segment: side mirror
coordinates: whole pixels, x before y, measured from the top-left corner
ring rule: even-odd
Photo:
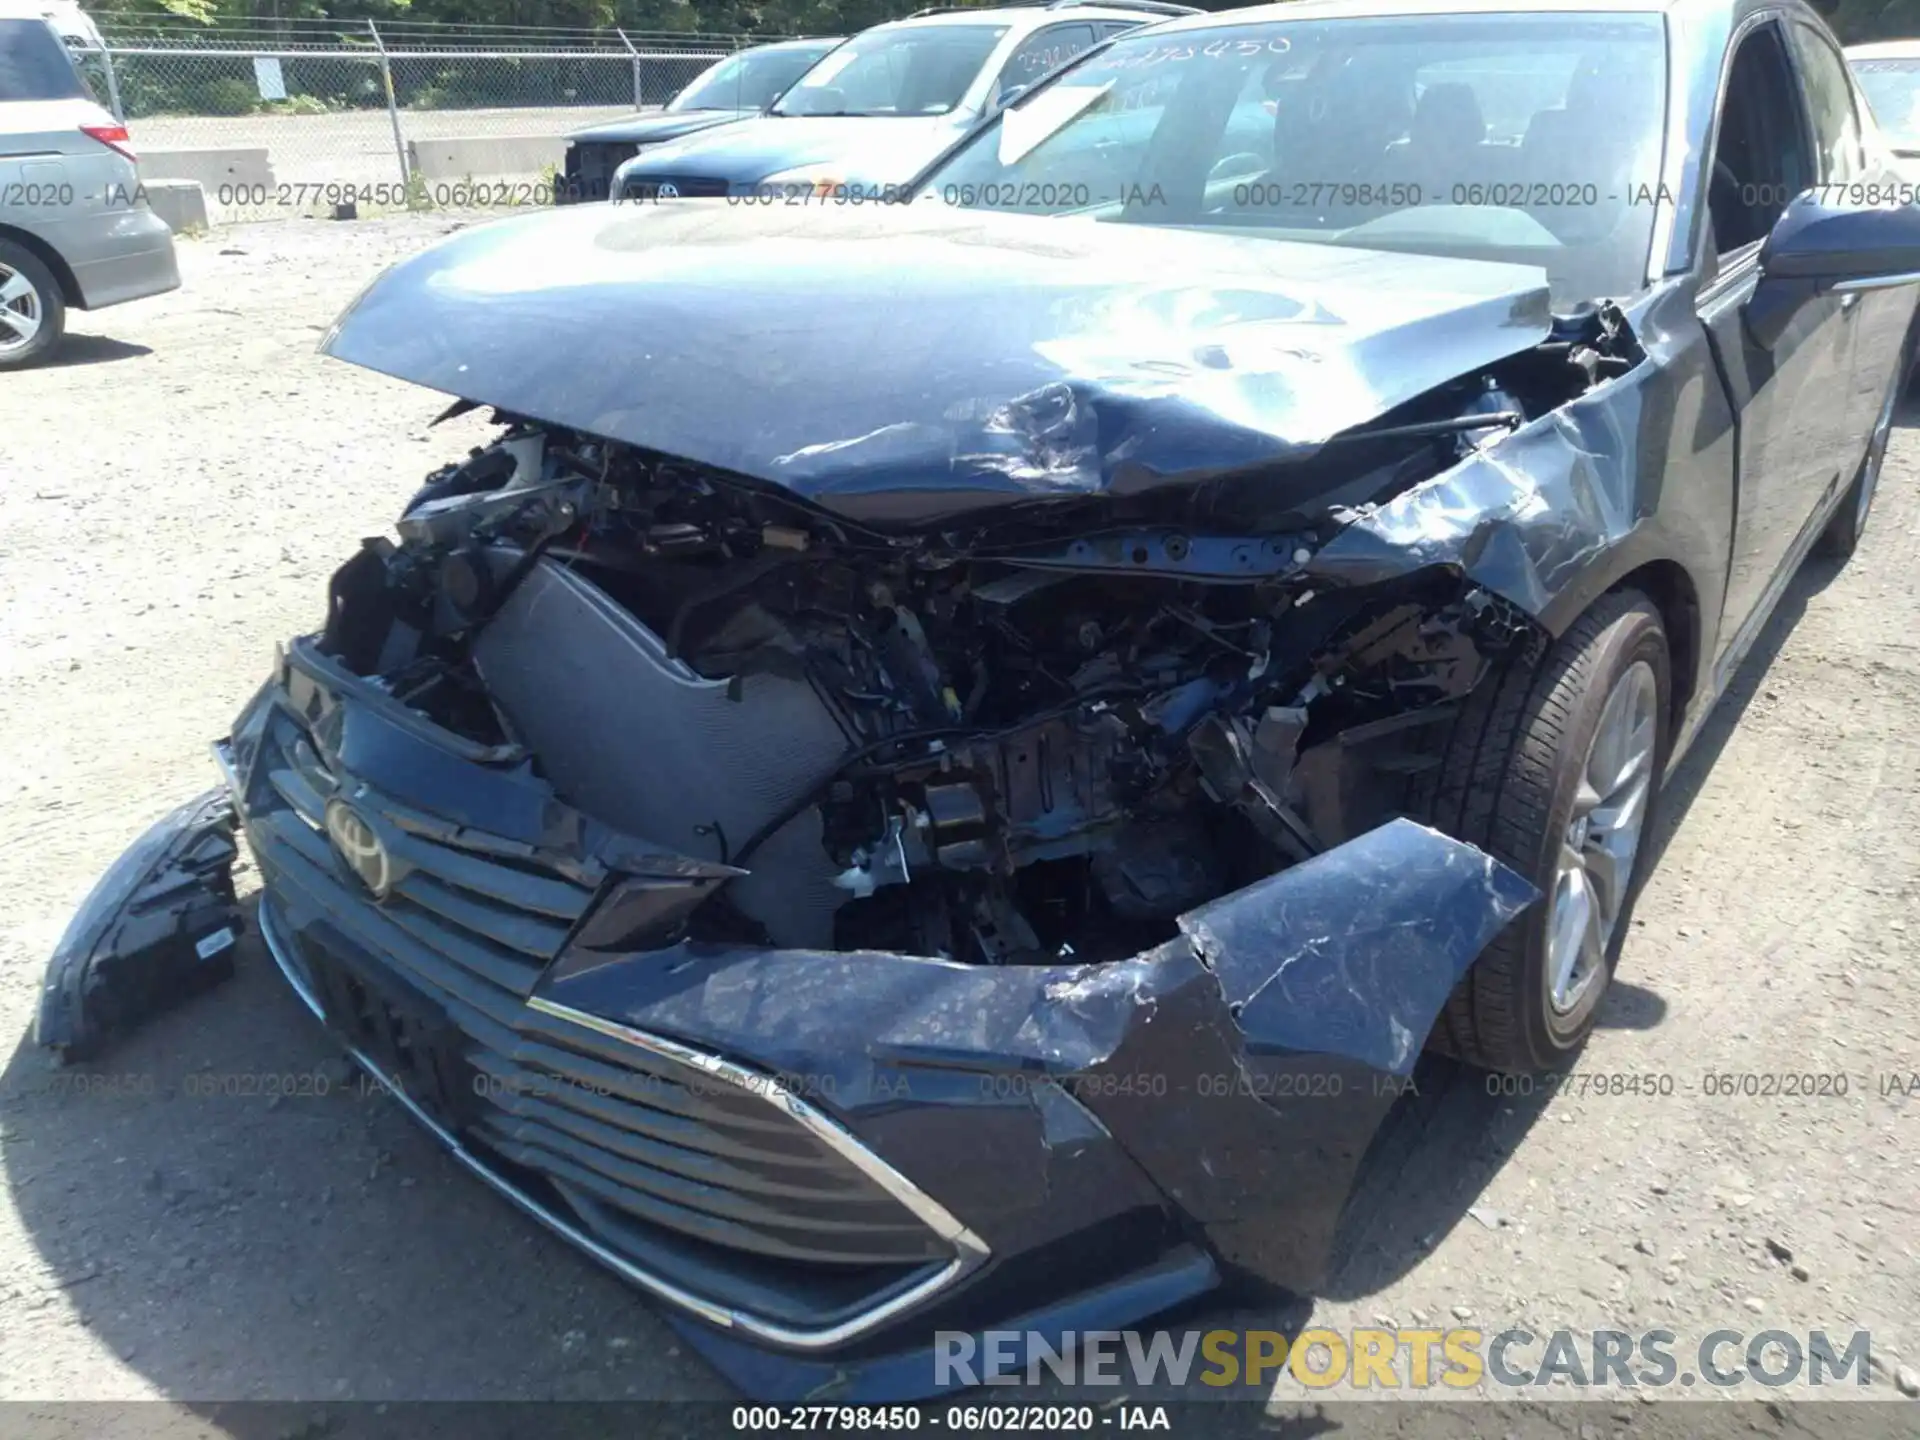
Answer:
[[[1920,209],[1913,206],[1858,208],[1827,208],[1812,189],[1797,197],[1787,208],[1763,244],[1759,262],[1764,275],[1772,278],[1813,280],[1824,287],[1873,288],[1904,283],[1920,277]]]
[[[1920,282],[1920,206],[1840,208],[1823,205],[1817,190],[1808,190],[1789,205],[1764,242],[1759,257],[1762,283],[1748,309],[1748,326],[1756,342],[1769,349],[1784,334],[1789,320],[1810,300],[1819,294],[1884,288]]]
[[[996,108],[1002,110],[1012,105],[1031,88],[1031,83],[1017,83],[1005,87],[1000,91],[996,103]]]

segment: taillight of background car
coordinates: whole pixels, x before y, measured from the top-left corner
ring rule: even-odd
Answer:
[[[137,154],[133,146],[128,129],[122,124],[106,125],[84,125],[79,128],[86,135],[122,155],[130,161],[137,161]]]

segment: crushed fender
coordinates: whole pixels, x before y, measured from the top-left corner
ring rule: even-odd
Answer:
[[[1534,886],[1478,849],[1402,818],[1182,916],[1179,937],[1127,959],[1098,965],[979,967],[915,955],[683,945],[569,971],[564,951],[543,994],[574,1009],[806,1076],[890,1154],[993,1153],[1005,1161],[941,1191],[976,1229],[1072,1203],[1108,1207],[1127,1194],[1133,1167],[1234,1269],[1277,1287],[1306,1291],[1319,1282],[1354,1171],[1454,984],[1497,933],[1538,898]]]

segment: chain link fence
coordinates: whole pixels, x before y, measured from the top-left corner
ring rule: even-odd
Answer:
[[[102,49],[77,55],[100,97],[131,130],[145,180],[198,180],[214,223],[328,213],[349,201],[362,213],[392,209],[545,204],[569,132],[663,104],[703,70],[737,49],[779,37],[699,34],[652,35],[514,27],[441,27],[412,23],[286,21],[218,29],[159,23],[111,28]]]

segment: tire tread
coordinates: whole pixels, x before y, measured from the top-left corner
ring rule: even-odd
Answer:
[[[1526,876],[1536,872],[1543,833],[1551,823],[1558,759],[1580,695],[1592,684],[1605,652],[1606,632],[1639,608],[1658,613],[1640,592],[1625,588],[1602,597],[1549,648],[1540,646],[1514,657],[1470,694],[1442,743],[1440,763],[1422,774],[1410,796],[1410,810],[1444,833],[1474,845]],[[1523,990],[1518,969],[1527,963],[1525,933],[1519,924],[1508,928],[1489,945],[1450,996],[1435,1027],[1435,1047],[1469,1064],[1492,1070],[1525,1070],[1537,1065],[1527,1046],[1524,1018],[1514,1008]]]

